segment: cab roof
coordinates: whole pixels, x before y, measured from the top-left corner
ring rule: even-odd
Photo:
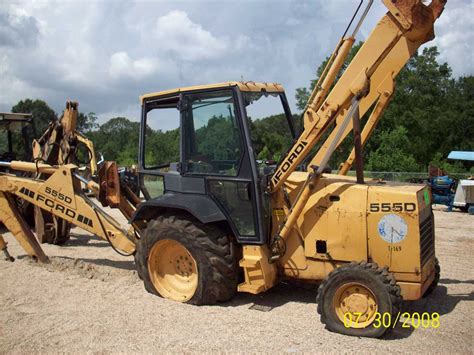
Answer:
[[[211,84],[195,86],[184,87],[168,90],[150,93],[140,96],[141,104],[145,100],[150,98],[154,98],[166,95],[178,94],[178,93],[190,91],[212,89],[232,87],[238,86],[241,91],[246,92],[259,92],[263,91],[272,92],[284,92],[284,88],[281,84],[273,83],[259,83],[250,81],[244,82],[231,81],[227,82]]]
[[[32,123],[32,114],[16,113],[0,113],[0,130],[21,131],[22,128]]]

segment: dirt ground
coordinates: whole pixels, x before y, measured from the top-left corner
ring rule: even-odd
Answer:
[[[432,295],[420,301],[405,304],[403,309],[409,312],[437,312],[441,315],[439,329],[407,329],[399,327],[381,339],[354,338],[328,332],[320,322],[315,303],[316,289],[283,283],[263,295],[239,294],[230,302],[214,306],[197,307],[161,299],[146,292],[134,269],[133,258],[119,256],[103,241],[75,229],[69,243],[62,247],[46,245],[45,250],[52,260],[50,265],[40,265],[29,260],[10,234],[6,234],[11,254],[17,258],[13,264],[0,259],[0,352],[91,352],[95,353],[138,352],[313,352],[401,352],[473,353],[474,284],[474,217],[460,212],[448,213],[439,208],[435,211],[436,221],[437,254],[442,268],[440,285]],[[266,311],[251,309],[253,305],[265,306]]]

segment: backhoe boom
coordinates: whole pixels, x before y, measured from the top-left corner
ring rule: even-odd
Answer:
[[[278,240],[287,238],[298,217],[303,210],[313,189],[317,184],[334,151],[353,129],[354,120],[360,122],[360,118],[377,102],[379,103],[361,137],[359,131],[354,135],[357,139],[355,149],[341,170],[346,172],[355,159],[359,161],[358,172],[358,182],[363,182],[362,161],[355,156],[357,151],[361,155],[361,148],[365,143],[387,105],[394,90],[394,80],[400,71],[411,57],[422,44],[434,38],[433,24],[443,11],[446,0],[434,0],[427,6],[420,0],[382,0],[389,11],[379,22],[348,67],[326,97],[328,86],[332,84],[344,61],[354,40],[354,35],[342,41],[331,67],[324,71],[328,73],[321,86],[316,86],[304,113],[304,130],[277,168],[271,179],[270,190],[275,195],[279,192],[291,174],[321,139],[324,133],[334,125],[333,129],[324,143],[308,165],[308,176],[280,227],[272,242],[274,246],[278,245]],[[274,257],[278,257],[280,253],[275,246]]]
[[[359,96],[360,100],[359,109],[360,118],[382,97],[393,93],[394,79],[406,63],[422,44],[434,38],[433,24],[444,9],[445,0],[433,0],[429,6],[424,5],[421,0],[382,0],[389,11],[379,22],[332,90],[326,97],[328,87],[333,81],[349,51],[354,41],[353,35],[342,40],[342,44],[336,48],[337,53],[331,68],[327,69],[326,83],[316,86],[304,113],[304,130],[284,159],[281,161],[271,179],[271,191],[275,192],[281,188],[289,176],[310,152],[328,129],[334,124],[339,125],[348,112],[354,97]],[[319,166],[330,144],[338,132],[336,126],[308,166],[314,165]],[[337,143],[336,148],[353,128],[350,123]]]
[[[1,163],[15,170],[26,171],[37,171],[38,173],[51,174],[46,180],[41,180],[11,175],[0,175],[0,203],[2,210],[0,221],[4,222],[11,231],[11,224],[18,230],[25,229],[15,224],[21,224],[22,218],[11,206],[11,195],[15,195],[50,213],[108,241],[113,247],[123,253],[132,254],[135,250],[135,233],[125,231],[112,217],[108,215],[90,199],[82,193],[80,178],[74,171],[77,167],[71,164],[56,167],[45,164],[26,163],[13,161],[9,163]],[[30,237],[23,231],[14,234],[29,255],[37,257],[41,261],[45,261],[38,251],[39,244],[32,242]],[[92,182],[87,186],[98,192],[98,186]]]

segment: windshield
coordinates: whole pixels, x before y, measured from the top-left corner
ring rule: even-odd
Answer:
[[[282,157],[292,144],[294,137],[298,135],[298,128],[294,123],[298,121],[297,116],[291,116],[289,109],[285,113],[285,107],[286,99],[283,94],[279,93],[255,92],[242,92],[250,129],[251,137],[256,159],[261,162],[272,161],[276,162]]]

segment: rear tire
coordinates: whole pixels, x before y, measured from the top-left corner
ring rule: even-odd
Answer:
[[[34,220],[36,235],[41,244],[48,243],[46,244],[62,245],[66,243],[70,238],[70,234],[71,224],[65,220],[40,209],[40,208],[35,206],[34,211]]]
[[[144,282],[145,289],[151,293],[177,301],[198,305],[211,304],[228,300],[233,297],[237,290],[238,276],[238,267],[237,246],[229,235],[215,226],[205,225],[185,216],[168,216],[159,217],[149,222],[147,227],[137,245],[135,260],[139,276]]]
[[[395,277],[385,268],[380,268],[376,263],[358,262],[353,262],[342,266],[332,271],[319,287],[317,296],[318,310],[322,321],[330,331],[347,335],[363,337],[380,337],[391,327],[396,318],[402,300],[400,287],[396,284]],[[390,318],[385,320],[385,327],[383,323],[383,315],[388,313]]]

